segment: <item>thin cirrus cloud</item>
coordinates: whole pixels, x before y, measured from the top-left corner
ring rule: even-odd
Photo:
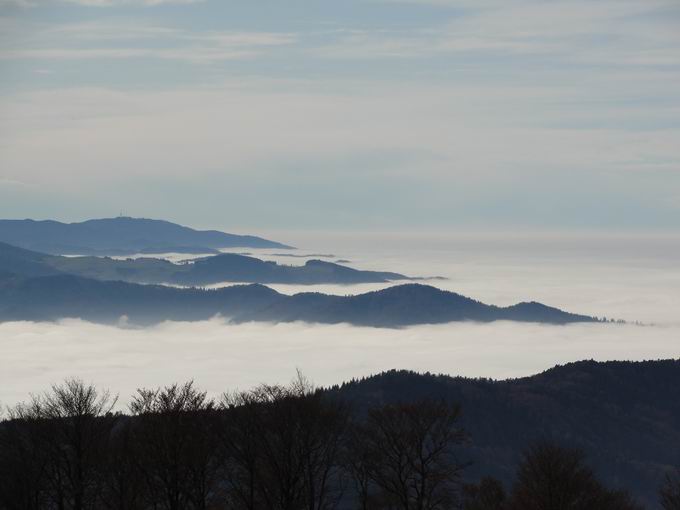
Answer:
[[[46,28],[23,37],[21,45],[15,42],[22,36],[15,34],[3,37],[7,43],[0,53],[0,60],[33,60],[128,59],[151,58],[169,60],[181,60],[198,63],[247,58],[261,55],[265,50],[292,44],[296,41],[296,35],[292,33],[228,31],[209,30],[197,32],[179,28],[145,24],[123,24],[102,21],[78,23]],[[11,30],[18,27],[7,26]]]
[[[62,195],[75,207],[67,194],[76,187],[101,206],[120,207],[121,190],[127,208],[153,215],[170,195],[179,198],[171,207],[192,215],[206,207],[226,217],[238,217],[249,209],[247,220],[262,225],[275,221],[299,225],[362,224],[367,215],[378,218],[375,208],[392,224],[417,221],[468,221],[478,215],[496,222],[500,216],[526,224],[541,220],[563,225],[595,220],[618,224],[672,222],[678,213],[667,208],[675,195],[671,173],[677,166],[676,130],[620,129],[653,113],[650,108],[617,108],[614,90],[603,96],[591,109],[574,111],[573,105],[589,100],[588,91],[576,86],[527,88],[406,85],[386,88],[360,81],[346,90],[347,84],[310,83],[310,81],[228,80],[213,88],[135,92],[85,88],[23,93],[4,106],[5,124],[14,128],[4,133],[3,168],[7,177],[49,187],[52,199]],[[44,207],[42,197],[14,195],[5,198],[5,205],[29,216]],[[126,180],[151,182],[160,195],[157,203],[124,186]],[[252,195],[259,197],[260,205],[255,211],[249,208]],[[322,218],[308,212],[316,202]],[[658,118],[669,113],[660,104]],[[45,172],[44,168],[59,168],[58,172]],[[568,120],[573,126],[555,126]]]
[[[111,7],[135,5],[144,6],[157,6],[171,4],[192,4],[202,2],[206,0],[61,0],[61,3],[78,5],[92,7]],[[37,7],[48,3],[49,0],[0,0],[0,7],[4,6],[33,7]]]
[[[319,54],[329,57],[367,59],[396,57],[407,58],[453,54],[482,53],[516,56],[549,56],[584,64],[660,65],[670,66],[680,64],[680,37],[677,32],[678,12],[676,3],[665,0],[641,1],[565,2],[548,2],[532,0],[521,2],[483,2],[478,4],[440,0],[392,0],[392,3],[417,3],[460,8],[464,10],[440,26],[413,30],[347,30],[334,41],[315,49]]]
[[[147,6],[155,6],[167,4],[193,4],[202,2],[206,0],[64,0],[64,1],[81,5],[101,7],[108,7],[124,5],[133,5],[135,4]]]
[[[160,59],[185,60],[195,62],[199,62],[247,58],[257,54],[253,51],[207,48],[167,49],[161,50],[130,48],[124,48],[108,49],[104,48],[92,49],[83,49],[64,48],[58,49],[12,50],[0,52],[0,59],[35,59],[58,60],[103,59],[155,58]]]

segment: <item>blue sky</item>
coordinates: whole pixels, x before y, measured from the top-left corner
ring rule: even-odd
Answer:
[[[675,0],[327,0],[252,1],[74,0],[0,0],[0,216],[72,220],[115,215],[121,210],[133,216],[162,217],[189,224],[242,230],[263,229],[478,229],[680,229],[680,29],[680,4]]]

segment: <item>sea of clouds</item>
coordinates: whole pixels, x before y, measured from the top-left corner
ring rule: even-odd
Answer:
[[[318,385],[328,385],[394,368],[477,377],[503,378],[528,376],[559,364],[585,359],[608,360],[637,360],[680,357],[680,254],[678,238],[661,236],[632,236],[603,239],[598,236],[561,237],[463,236],[322,235],[306,236],[292,233],[283,239],[300,247],[300,253],[330,253],[351,260],[352,267],[396,271],[411,275],[447,277],[429,283],[491,303],[505,305],[524,300],[536,300],[574,312],[628,320],[628,324],[578,324],[562,326],[500,322],[488,324],[463,323],[390,329],[354,327],[349,325],[263,324],[232,325],[224,318],[192,323],[168,322],[149,328],[114,327],[73,320],[50,323],[15,322],[0,324],[0,403],[10,406],[73,375],[120,394],[122,407],[136,389],[192,379],[213,395],[238,388],[245,389],[261,383],[285,383],[300,369]],[[310,290],[349,294],[385,287],[385,284],[352,286],[273,286],[283,293]],[[280,263],[304,263],[305,259],[278,257]],[[274,260],[277,256],[265,251],[258,256]]]
[[[590,324],[559,326],[502,322],[487,324],[460,323],[447,325],[419,326],[396,330],[356,327],[346,325],[270,324],[230,325],[220,318],[196,323],[168,322],[148,329],[127,329],[72,320],[56,323],[7,323],[0,326],[4,354],[0,363],[1,378],[0,399],[4,404],[13,404],[47,388],[52,384],[74,375],[120,394],[123,405],[138,387],[151,387],[191,379],[215,396],[226,390],[246,389],[263,382],[282,383],[289,381],[298,368],[318,385],[328,385],[394,368],[477,377],[505,378],[531,375],[555,365],[583,359],[609,360],[616,359],[636,360],[680,357],[680,327]]]

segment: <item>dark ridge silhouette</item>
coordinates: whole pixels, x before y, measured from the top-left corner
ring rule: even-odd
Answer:
[[[37,221],[29,219],[23,220],[0,220],[0,241],[37,251],[53,254],[97,254],[120,255],[161,250],[201,253],[208,253],[214,249],[234,247],[271,248],[289,249],[287,245],[253,236],[229,234],[213,230],[199,231],[166,221],[140,218],[120,217],[116,218],[95,219],[77,223],[63,223],[51,220]]]
[[[203,286],[222,282],[253,283],[317,284],[328,283],[349,284],[364,283],[381,283],[397,280],[413,280],[401,274],[390,272],[363,271],[319,260],[309,260],[302,266],[289,266],[261,260],[253,257],[230,253],[211,256],[184,263],[173,263],[164,259],[143,258],[120,260],[96,256],[70,257],[44,254],[19,248],[0,242],[0,267],[27,277],[66,273],[100,280],[125,281],[134,283],[165,284],[188,286]]]
[[[356,407],[360,411],[390,403],[416,401],[425,397],[458,403],[462,408],[461,425],[470,435],[471,441],[462,454],[473,460],[469,473],[472,478],[490,475],[503,481],[509,488],[522,450],[536,442],[551,440],[584,451],[597,474],[611,487],[630,490],[651,508],[658,508],[657,493],[667,473],[675,473],[674,467],[680,467],[680,359],[637,362],[614,361],[610,362],[583,361],[559,366],[533,376],[502,381],[463,378],[395,370],[342,384],[329,390]]]
[[[533,308],[521,307],[519,313],[514,307],[502,308],[484,304],[457,294],[418,284],[408,284],[355,296],[334,296],[315,293],[305,293],[288,296],[258,284],[233,286],[214,290],[136,284],[112,281],[100,281],[68,274],[59,274],[29,278],[6,273],[0,276],[0,320],[56,320],[62,318],[81,318],[85,320],[108,323],[118,322],[123,315],[132,324],[151,324],[167,320],[191,321],[208,319],[218,314],[230,318],[235,322],[259,321],[278,322],[300,321],[331,324],[340,323],[380,327],[395,327],[419,324],[431,324],[465,320],[485,322],[500,320],[512,320],[564,324],[575,322],[595,322],[595,318],[568,313],[557,309],[535,305],[538,312],[534,317],[530,313]]]

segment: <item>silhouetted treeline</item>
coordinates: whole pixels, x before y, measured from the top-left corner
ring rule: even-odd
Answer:
[[[377,510],[626,510],[639,508],[628,494],[603,486],[578,450],[563,448],[551,442],[538,443],[525,451],[510,487],[488,476],[477,482],[468,478],[468,461],[461,456],[462,447],[475,432],[462,430],[460,424],[461,408],[442,399],[424,399],[379,405],[358,410],[330,392],[315,389],[301,375],[288,386],[260,386],[251,391],[226,394],[214,400],[190,383],[157,389],[140,389],[132,399],[128,414],[113,412],[116,399],[78,380],[68,380],[50,391],[10,410],[0,426],[0,510],[183,509],[311,510],[340,509]],[[676,509],[680,495],[680,479],[670,474],[659,495],[664,509]]]
[[[453,455],[453,447],[464,438],[457,425],[458,409],[442,402],[424,402],[375,409],[358,421],[344,403],[312,388],[301,376],[289,386],[261,386],[251,391],[225,395],[217,402],[189,383],[153,390],[139,390],[129,406],[129,416],[112,412],[115,399],[77,380],[69,380],[27,404],[11,409],[8,419],[0,425],[0,508],[9,510],[54,509],[242,509],[319,510],[357,503],[364,508],[447,508],[455,502],[461,467]]]

